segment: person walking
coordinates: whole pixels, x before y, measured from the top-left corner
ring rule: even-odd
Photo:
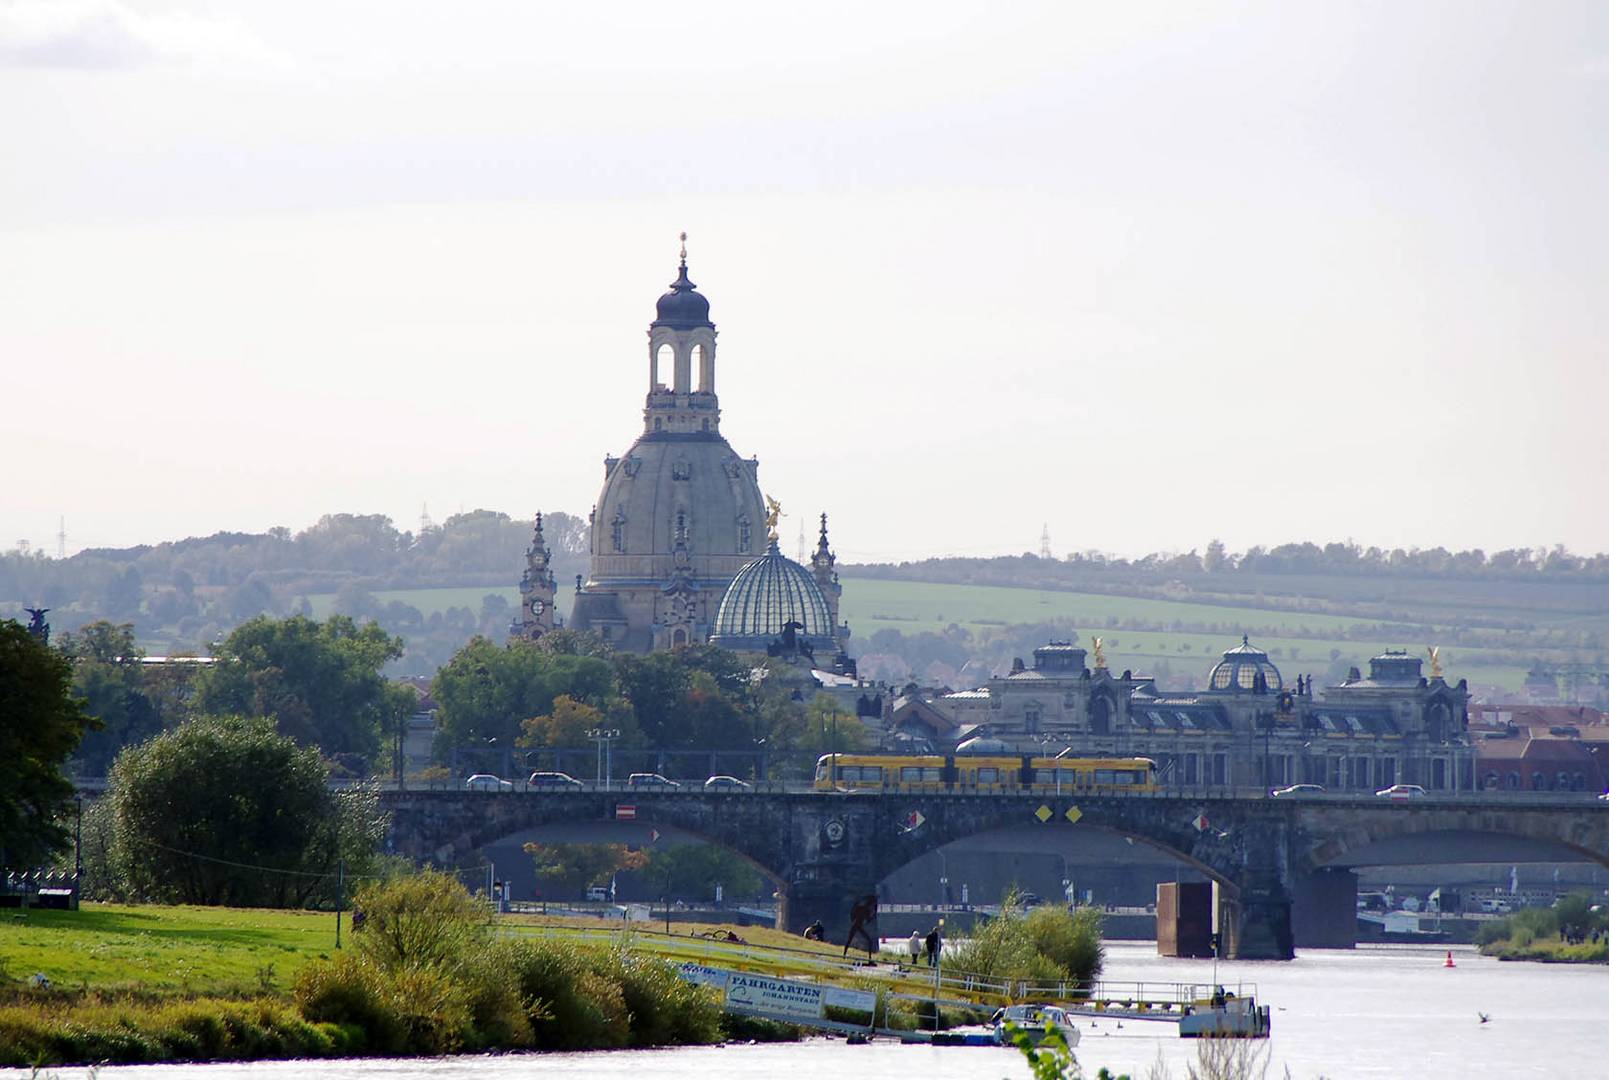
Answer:
[[[924,947],[923,939],[919,931],[913,929],[908,942],[908,948],[911,967],[919,966]]]
[[[939,928],[936,924],[926,937],[925,942],[928,966],[937,968],[942,947],[942,939]]]

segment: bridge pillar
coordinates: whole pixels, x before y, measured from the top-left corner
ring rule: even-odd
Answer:
[[[1220,924],[1224,947],[1222,954],[1232,959],[1251,960],[1289,960],[1294,958],[1291,913],[1292,905],[1290,893],[1277,876],[1258,873],[1249,875],[1240,885],[1238,898],[1228,898],[1220,891]]]
[[[1354,948],[1357,940],[1357,874],[1348,868],[1333,867],[1321,869],[1297,878],[1295,883],[1292,922],[1294,944],[1301,948]]]

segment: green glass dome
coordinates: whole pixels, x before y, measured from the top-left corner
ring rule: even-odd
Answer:
[[[721,600],[711,634],[711,644],[740,651],[762,651],[783,636],[788,624],[793,622],[796,639],[815,650],[832,647],[833,631],[828,605],[816,580],[806,568],[780,554],[774,538],[764,554],[741,567]]]

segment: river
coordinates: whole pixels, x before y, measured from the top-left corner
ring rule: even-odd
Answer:
[[[1609,967],[1504,963],[1479,956],[1471,947],[1454,947],[1455,968],[1443,967],[1446,950],[1413,946],[1372,946],[1355,950],[1305,951],[1292,963],[1220,963],[1219,981],[1256,983],[1258,996],[1273,1012],[1269,1076],[1334,1080],[1467,1080],[1471,1077],[1609,1077]],[[314,1074],[320,1080],[511,1080],[533,1076],[595,1080],[700,1080],[785,1076],[790,1080],[1018,1080],[1031,1074],[1017,1051],[997,1048],[940,1048],[883,1043],[860,1047],[817,1038],[801,1044],[736,1045],[663,1050],[397,1060],[104,1067],[92,1074],[98,1080],[290,1080]],[[1180,1080],[1196,1049],[1168,1024],[1081,1019],[1078,1058],[1090,1077],[1102,1066],[1141,1078],[1160,1057]],[[1151,943],[1109,943],[1106,977],[1115,980],[1208,983],[1212,962],[1158,958]],[[55,1069],[44,1075],[89,1080],[86,1069]],[[29,1076],[28,1071],[0,1070],[5,1080]]]

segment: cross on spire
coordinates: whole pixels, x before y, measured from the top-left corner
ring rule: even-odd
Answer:
[[[688,238],[687,232],[684,229],[680,234],[679,238],[681,242],[680,253],[681,266],[685,269],[686,265],[687,253],[686,242]]]

